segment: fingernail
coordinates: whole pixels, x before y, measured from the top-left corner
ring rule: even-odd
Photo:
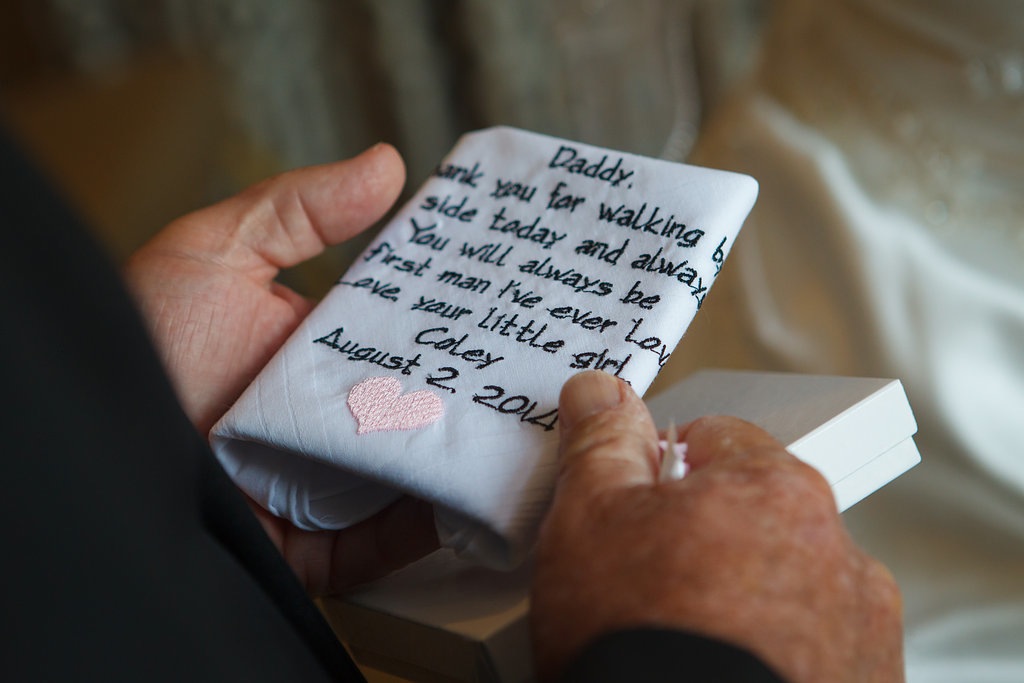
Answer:
[[[569,429],[583,420],[593,415],[618,406],[622,401],[621,384],[613,375],[600,371],[585,371],[570,378],[563,388],[560,399],[559,412],[559,420],[565,428]]]

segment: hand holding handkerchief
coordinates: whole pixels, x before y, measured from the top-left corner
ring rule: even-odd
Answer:
[[[442,544],[491,567],[513,567],[527,553],[550,498],[556,470],[557,399],[564,380],[583,369],[599,369],[627,380],[641,396],[665,362],[706,297],[757,194],[757,183],[746,176],[640,157],[507,128],[495,128],[465,135],[424,185],[341,278],[211,432],[214,451],[238,485],[268,510],[306,529],[343,528],[365,519],[406,493],[433,503]]]

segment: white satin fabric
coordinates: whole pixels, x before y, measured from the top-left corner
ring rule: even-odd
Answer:
[[[891,567],[904,592],[908,679],[913,683],[1006,683],[1024,681],[1024,2],[1005,0],[966,3],[947,0],[793,0],[777,5],[757,76],[711,117],[698,144],[695,162],[751,174],[761,182],[761,196],[707,305],[678,348],[654,390],[703,365],[901,378],[920,423],[921,466],[846,513],[854,538]]]

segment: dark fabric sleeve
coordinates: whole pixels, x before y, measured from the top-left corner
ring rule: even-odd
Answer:
[[[562,683],[606,683],[640,681],[644,683],[786,683],[756,657],[746,651],[723,642],[688,632],[660,629],[636,629],[609,634],[594,641],[569,667],[562,679]]]
[[[41,176],[26,164],[9,140],[0,135],[0,414],[0,518],[4,522],[0,620],[0,680],[171,681],[357,681],[363,679],[179,407],[118,276]]]

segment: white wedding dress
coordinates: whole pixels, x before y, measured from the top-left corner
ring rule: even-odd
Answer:
[[[704,365],[901,378],[919,421],[922,465],[846,513],[853,536],[892,569],[904,593],[908,679],[911,683],[1024,682],[1024,3],[1017,0],[780,0],[766,35],[762,62],[755,76],[711,116],[698,142],[695,163],[750,173],[762,183],[758,202],[714,290],[655,388]]]

